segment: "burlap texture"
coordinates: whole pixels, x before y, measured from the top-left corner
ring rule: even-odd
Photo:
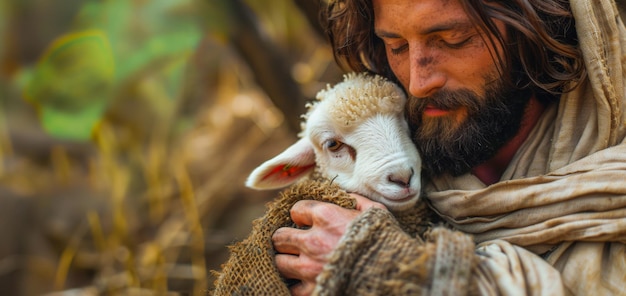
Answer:
[[[334,203],[347,208],[355,208],[355,201],[345,191],[340,190],[338,186],[327,181],[319,180],[308,180],[292,186],[281,193],[278,199],[268,204],[266,214],[253,222],[253,228],[250,235],[246,239],[231,246],[230,250],[231,254],[229,259],[222,267],[221,273],[216,272],[217,278],[215,284],[216,288],[211,295],[290,295],[284,280],[279,274],[274,263],[274,251],[271,240],[271,236],[279,227],[297,227],[290,219],[289,210],[297,201],[307,199],[320,200]]]
[[[227,262],[222,265],[220,272],[213,271],[217,278],[214,291],[210,291],[210,295],[290,295],[285,279],[281,277],[275,266],[274,259],[275,252],[271,240],[271,236],[279,227],[297,227],[290,219],[289,210],[297,201],[306,199],[330,202],[346,208],[354,209],[356,205],[354,200],[347,193],[331,182],[323,179],[314,179],[298,183],[281,192],[278,199],[268,204],[266,214],[253,222],[253,229],[246,239],[229,247],[231,254]],[[432,213],[424,202],[419,202],[413,209],[396,214],[398,220],[403,222],[405,234],[414,237],[422,235],[431,225],[430,218]]]
[[[478,258],[474,253],[474,244],[470,236],[442,227],[436,227],[423,234],[424,238],[412,236],[401,230],[401,227],[389,212],[379,209],[370,209],[351,224],[351,232],[346,235],[317,279],[318,284],[313,295],[478,295],[478,287],[472,278],[476,273]]]

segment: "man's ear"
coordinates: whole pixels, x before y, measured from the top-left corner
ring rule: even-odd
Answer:
[[[312,172],[315,167],[315,155],[313,147],[310,141],[306,138],[302,138],[275,157],[262,164],[251,173],[246,182],[246,186],[255,189],[272,189],[285,187],[293,183]]]

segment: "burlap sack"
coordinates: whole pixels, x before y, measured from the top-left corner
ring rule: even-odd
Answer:
[[[271,236],[275,230],[281,227],[297,227],[290,219],[289,210],[297,201],[307,199],[330,202],[346,208],[355,209],[356,202],[344,191],[330,181],[317,179],[318,180],[307,180],[292,186],[281,193],[278,199],[268,204],[266,214],[253,222],[253,229],[248,238],[229,247],[231,254],[227,262],[222,265],[220,272],[212,272],[216,275],[215,290],[209,293],[215,295],[289,295],[288,285],[286,280],[279,275],[274,263],[275,252],[272,245]],[[405,231],[412,236],[421,236],[430,226],[430,212],[424,202],[421,202],[413,209],[395,215]]]

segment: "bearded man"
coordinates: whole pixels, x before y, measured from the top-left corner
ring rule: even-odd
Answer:
[[[457,293],[465,288],[467,292],[486,295],[514,294],[551,295],[626,295],[626,119],[625,76],[626,30],[614,2],[609,0],[330,0],[324,18],[336,59],[346,70],[375,72],[398,82],[410,97],[407,112],[414,140],[423,156],[426,186],[425,195],[431,208],[449,225],[459,231],[455,241],[437,241],[437,228],[433,240],[426,242],[436,256],[428,258],[418,251],[419,239],[404,234],[384,206],[357,195],[357,210],[349,210],[327,203],[309,200],[296,203],[290,211],[292,220],[304,228],[281,228],[273,234],[277,266],[283,277],[299,280],[290,290],[294,295],[323,294],[369,295],[428,293],[436,294]],[[457,262],[450,271],[443,268],[425,269],[425,262],[437,262],[444,257]],[[472,243],[472,252],[455,252],[468,242]],[[428,285],[416,285],[416,279],[429,281]]]

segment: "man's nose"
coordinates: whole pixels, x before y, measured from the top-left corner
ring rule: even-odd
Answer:
[[[427,52],[417,49],[411,52],[410,59],[410,72],[409,93],[413,96],[419,98],[424,98],[431,95],[441,88],[443,88],[446,82],[446,76],[440,69],[439,61]]]

